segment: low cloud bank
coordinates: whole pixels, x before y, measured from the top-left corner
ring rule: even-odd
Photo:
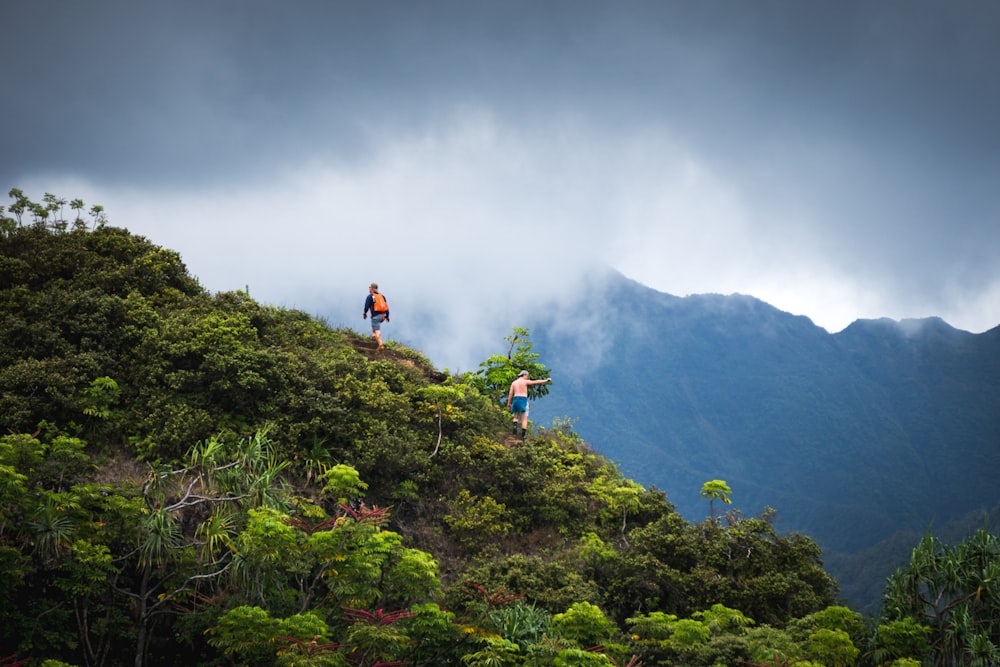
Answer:
[[[725,164],[700,154],[664,128],[652,126],[611,133],[565,117],[546,125],[514,128],[485,113],[464,110],[435,130],[416,135],[373,130],[368,154],[348,163],[318,154],[297,167],[242,187],[178,191],[117,187],[60,178],[21,186],[38,199],[44,190],[104,205],[111,222],[180,252],[192,273],[213,292],[246,288],[261,301],[325,315],[332,324],[368,330],[360,315],[368,282],[378,281],[390,299],[393,315],[389,337],[420,343],[436,364],[467,371],[502,345],[502,336],[536,310],[558,304],[600,266],[609,266],[650,287],[676,295],[708,292],[749,294],[836,332],[861,317],[920,317],[937,313],[957,327],[979,332],[996,325],[1000,306],[1000,270],[983,268],[975,285],[942,279],[937,292],[925,278],[918,294],[890,279],[911,266],[857,264],[842,252],[828,253],[833,235],[841,252],[852,240],[836,233],[837,212],[822,201],[776,200],[778,192],[754,192]],[[578,313],[585,322],[598,315]]]

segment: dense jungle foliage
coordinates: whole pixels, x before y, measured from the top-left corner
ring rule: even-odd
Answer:
[[[435,666],[846,665],[984,664],[998,640],[998,545],[985,531],[955,550],[927,538],[888,586],[885,616],[872,620],[836,604],[836,589],[815,542],[800,534],[778,535],[767,507],[757,517],[715,510],[731,491],[721,479],[705,484],[706,520],[691,524],[677,514],[663,491],[638,485],[589,448],[565,422],[535,428],[522,443],[495,395],[523,364],[543,368],[521,328],[475,373],[452,375],[438,370],[418,352],[393,343],[379,353],[368,338],[297,311],[258,304],[246,292],[208,293],[190,276],[177,253],[107,223],[99,206],[84,220],[81,200],[71,202],[75,220],[62,219],[65,202],[50,195],[39,205],[13,190],[14,202],[0,219],[0,665],[225,665]]]

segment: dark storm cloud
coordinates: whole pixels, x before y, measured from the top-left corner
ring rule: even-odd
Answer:
[[[3,153],[25,168],[49,169],[56,154],[74,168],[128,173],[138,166],[157,178],[262,165],[267,154],[294,160],[307,150],[325,149],[335,154],[357,147],[362,122],[374,118],[396,123],[430,123],[451,104],[484,102],[498,114],[516,119],[567,111],[620,123],[677,122],[685,134],[743,169],[779,143],[845,136],[865,143],[881,156],[898,155],[902,163],[939,156],[991,162],[998,142],[995,35],[997,3],[836,3],[656,3],[268,2],[77,3],[44,1],[9,5],[3,61],[15,64],[8,78],[10,124],[37,130],[4,133]]]

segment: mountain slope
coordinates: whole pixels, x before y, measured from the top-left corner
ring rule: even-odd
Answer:
[[[829,334],[806,318],[787,314],[749,296],[698,295],[681,298],[654,291],[614,273],[590,284],[556,316],[531,323],[536,349],[553,369],[556,381],[549,396],[532,407],[532,420],[544,425],[554,417],[571,417],[576,430],[639,482],[667,489],[679,512],[696,521],[708,513],[707,503],[697,495],[704,481],[723,478],[731,485],[735,505],[750,514],[768,506],[779,508],[779,528],[813,535],[827,550],[853,552],[864,549],[901,530],[920,532],[1000,500],[995,482],[1000,466],[1000,328],[978,335],[956,330],[939,319],[912,321],[859,321],[838,334]],[[580,319],[577,312],[600,324],[569,331],[563,323]]]

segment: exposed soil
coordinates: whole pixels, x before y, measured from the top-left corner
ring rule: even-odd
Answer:
[[[356,351],[367,357],[370,361],[383,361],[387,360],[407,368],[414,369],[430,381],[436,383],[442,383],[447,379],[448,375],[427,364],[414,359],[412,353],[387,346],[380,350],[377,349],[377,344],[373,338],[355,335],[348,335],[348,341]]]

